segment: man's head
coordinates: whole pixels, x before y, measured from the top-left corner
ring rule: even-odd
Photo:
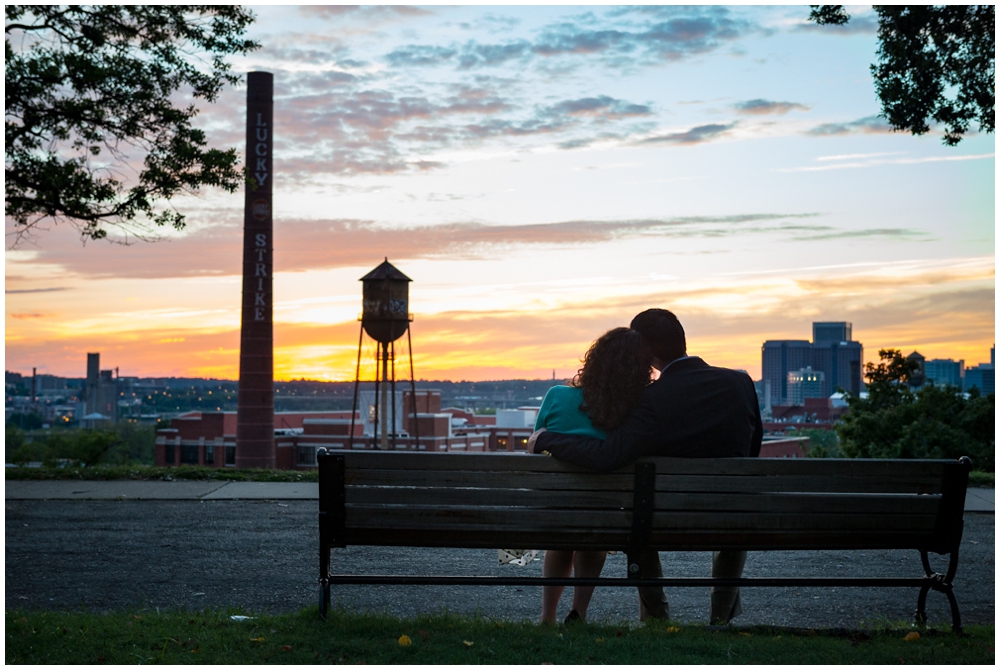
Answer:
[[[654,308],[645,311],[635,316],[630,324],[630,328],[640,333],[661,367],[679,358],[686,356],[686,342],[683,328],[674,314],[667,310]]]

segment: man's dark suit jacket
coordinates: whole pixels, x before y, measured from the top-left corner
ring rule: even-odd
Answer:
[[[660,378],[644,389],[640,402],[623,424],[609,433],[605,440],[548,432],[539,435],[533,448],[536,453],[547,452],[559,459],[591,469],[604,471],[617,469],[644,457],[742,457],[759,455],[763,433],[757,396],[753,382],[746,373],[710,366],[696,356],[675,361],[662,372]]]

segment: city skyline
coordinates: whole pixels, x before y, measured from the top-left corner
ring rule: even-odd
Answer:
[[[266,70],[275,74],[274,205],[275,379],[353,380],[361,309],[361,277],[386,257],[409,277],[416,378],[470,380],[570,377],[591,340],[649,306],[672,309],[686,326],[690,354],[761,377],[761,344],[767,340],[808,338],[813,321],[851,321],[867,361],[877,361],[881,347],[981,364],[995,341],[995,157],[993,135],[969,134],[958,147],[944,147],[937,129],[922,137],[890,132],[880,119],[868,66],[876,57],[872,11],[858,9],[846,29],[807,24],[808,7],[368,7],[254,7],[258,19],[249,32],[264,48],[234,63],[238,71]],[[242,195],[207,191],[175,203],[188,214],[189,228],[155,243],[81,245],[72,228],[62,223],[6,252],[6,369],[81,377],[94,350],[131,377],[238,377]],[[242,154],[246,87],[228,91],[197,118],[213,142]]]

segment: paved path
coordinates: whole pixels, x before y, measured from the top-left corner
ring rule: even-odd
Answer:
[[[316,485],[206,482],[6,482],[5,528],[5,608],[112,610],[151,608],[240,608],[249,613],[295,611],[314,604],[317,596]],[[857,588],[845,589],[754,589],[744,592],[745,613],[735,623],[820,627],[854,627],[909,619],[916,602],[916,589]],[[353,611],[382,611],[406,617],[447,610],[512,620],[536,619],[540,601],[539,587],[354,587],[334,589],[335,604]],[[539,560],[523,568],[496,565],[496,553],[480,550],[376,548],[354,547],[333,552],[335,572],[410,574],[541,574]],[[922,575],[918,553],[911,551],[752,552],[744,572],[747,577],[811,576],[910,577]],[[984,510],[967,514],[955,588],[965,623],[993,624],[995,605],[995,540],[992,490],[978,490],[967,498]],[[635,591],[609,588],[597,590],[590,619],[606,621],[636,621]],[[685,622],[705,622],[709,595],[706,588],[668,589],[673,617]],[[673,576],[708,576],[709,557],[706,553],[680,552],[664,556],[664,571]],[[951,621],[945,597],[931,592],[927,609],[932,624]],[[605,575],[624,574],[624,556],[610,556]],[[943,571],[940,558],[931,564]],[[561,611],[569,609],[565,595]]]
[[[318,483],[280,483],[201,481],[123,481],[6,481],[5,492],[7,500],[318,500]],[[995,513],[995,489],[975,488],[967,490],[965,511]]]

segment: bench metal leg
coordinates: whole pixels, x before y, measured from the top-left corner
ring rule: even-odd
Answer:
[[[319,603],[319,613],[321,621],[326,621],[330,603],[330,583],[323,581],[320,582]]]
[[[950,554],[948,572],[943,575],[931,570],[928,552],[921,550],[921,559],[925,572],[926,582],[921,588],[918,600],[916,614],[916,624],[922,627],[926,625],[927,618],[926,613],[926,601],[928,592],[932,589],[944,593],[948,599],[952,617],[952,632],[958,635],[964,635],[959,607],[953,589],[953,579],[957,568],[958,554],[957,547]]]
[[[330,585],[329,580],[330,548],[324,543],[325,537],[325,533],[321,529],[320,566],[320,576],[318,581],[320,586],[319,601],[319,614],[321,622],[326,620],[330,602]]]

